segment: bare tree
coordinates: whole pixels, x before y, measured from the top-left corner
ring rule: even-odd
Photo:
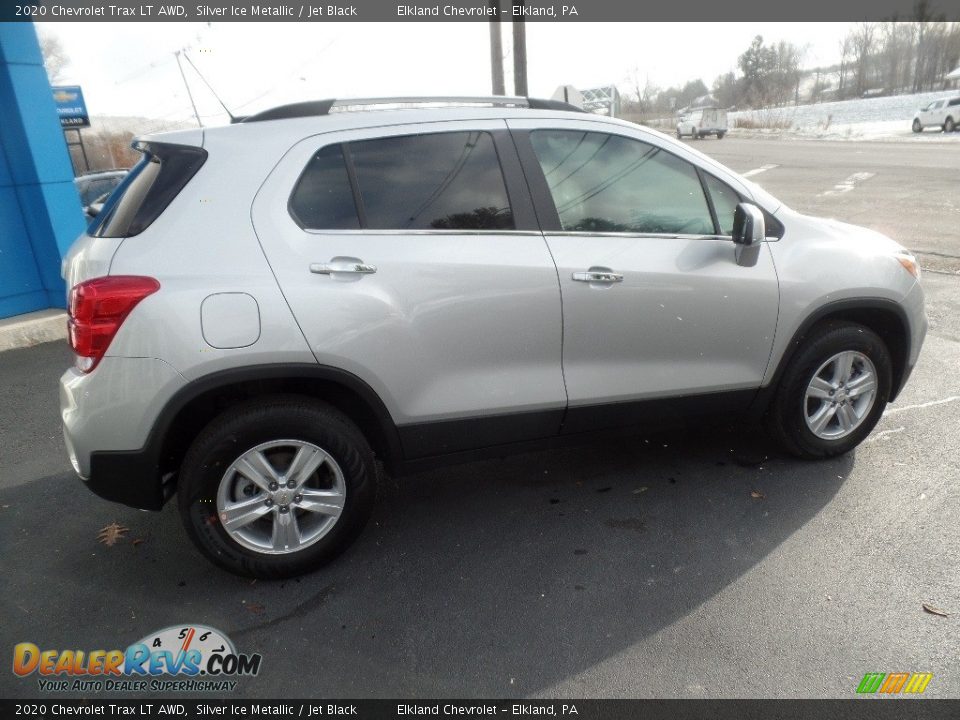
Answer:
[[[837,92],[838,99],[844,98],[846,87],[846,76],[848,69],[849,60],[852,48],[851,39],[848,35],[841,40],[839,44],[840,56],[841,56],[839,72],[839,76]]]
[[[39,41],[44,63],[48,78],[51,84],[55,84],[61,80],[65,69],[71,63],[65,51],[59,38],[45,31],[40,33],[39,37]]]
[[[870,56],[873,49],[876,32],[876,23],[863,22],[857,24],[849,35],[852,49],[856,81],[856,93],[859,97],[867,90]]]

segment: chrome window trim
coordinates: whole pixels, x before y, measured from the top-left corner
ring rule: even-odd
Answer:
[[[548,237],[600,237],[670,239],[699,240],[723,240],[732,242],[732,236],[706,234],[649,233],[635,232],[609,232],[571,231],[550,231],[543,234]]]
[[[474,230],[466,229],[324,229],[302,228],[303,232],[313,235],[377,235],[381,236],[398,235],[446,235],[453,236],[476,235],[505,235],[542,237],[543,233],[538,230],[524,230],[506,229],[502,230],[490,229],[478,229]]]

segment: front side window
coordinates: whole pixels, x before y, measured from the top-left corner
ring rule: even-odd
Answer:
[[[707,202],[695,168],[685,161],[652,145],[633,139],[601,133],[565,130],[533,131],[530,135],[534,150],[545,176],[558,213],[562,229],[566,231],[621,232],[652,234],[713,234],[715,230]]]
[[[367,226],[372,229],[415,229],[490,230],[515,228],[504,180],[492,136],[485,132],[453,132],[424,135],[393,137],[354,142],[349,145]]]

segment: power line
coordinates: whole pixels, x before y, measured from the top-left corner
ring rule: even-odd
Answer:
[[[191,104],[195,118],[199,128],[203,127],[202,121],[200,119],[195,102],[180,61],[180,57],[181,51],[177,50],[174,54],[176,58],[178,67]]]

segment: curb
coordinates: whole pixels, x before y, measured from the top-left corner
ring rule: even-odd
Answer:
[[[31,347],[38,344],[66,339],[66,313],[61,310],[43,310],[6,319],[0,321],[0,352],[15,349]]]

